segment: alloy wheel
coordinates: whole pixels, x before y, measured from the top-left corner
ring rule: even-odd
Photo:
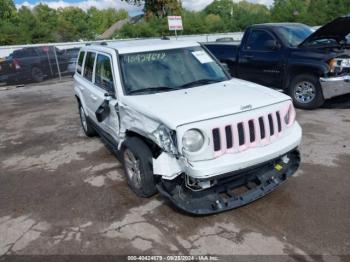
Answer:
[[[309,103],[315,99],[316,95],[316,89],[315,85],[310,82],[306,81],[302,81],[302,82],[297,83],[294,90],[294,98],[300,103],[304,104]]]

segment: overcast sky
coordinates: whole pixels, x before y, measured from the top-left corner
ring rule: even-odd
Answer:
[[[60,0],[56,1],[50,0],[14,0],[17,7],[24,5],[32,7],[41,2],[46,4],[53,8],[65,7],[70,6],[77,6],[83,9],[87,9],[93,6],[101,9],[111,7],[118,9],[122,8],[125,9],[131,13],[141,11],[143,7],[139,7],[132,5],[130,5],[120,0]],[[200,10],[212,2],[214,0],[182,0],[183,6],[184,7],[189,10]],[[267,5],[271,5],[273,2],[273,0],[248,0],[249,2],[266,4]],[[236,2],[239,0],[232,0]]]

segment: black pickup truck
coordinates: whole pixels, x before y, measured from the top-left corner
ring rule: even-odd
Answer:
[[[226,64],[232,76],[277,89],[282,89],[292,97],[295,105],[300,108],[307,109],[313,109],[321,106],[326,99],[345,94],[350,93],[350,46],[347,38],[350,32],[350,16],[345,16],[336,19],[315,31],[311,28],[303,24],[293,23],[272,23],[253,25],[247,28],[240,44],[231,42],[202,43],[221,63]]]

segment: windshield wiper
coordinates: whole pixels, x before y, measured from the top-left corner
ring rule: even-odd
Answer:
[[[159,92],[164,91],[178,90],[178,88],[165,86],[159,86],[157,87],[149,87],[141,89],[134,90],[130,90],[129,92],[130,94],[145,93]]]
[[[193,81],[180,86],[183,88],[196,86],[201,85],[203,85],[210,84],[224,81],[224,79],[202,79],[194,81]]]

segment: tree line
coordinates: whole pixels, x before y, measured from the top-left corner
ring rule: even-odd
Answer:
[[[144,6],[145,18],[135,24],[128,23],[115,33],[114,38],[149,37],[169,35],[166,15],[182,15],[184,28],[181,34],[195,34],[243,31],[249,25],[257,23],[274,22],[299,22],[311,25],[322,25],[339,16],[350,13],[350,0],[275,0],[273,5],[269,8],[264,5],[252,3],[246,1],[234,2],[230,0],[215,0],[202,10],[197,12],[184,9],[179,0],[123,0],[130,3]],[[17,10],[12,0],[0,0],[0,45],[55,42],[86,40],[94,40],[114,23],[128,17],[128,13],[124,10],[111,8],[102,10],[93,7],[85,11],[76,7],[70,7],[55,9],[50,8],[46,5],[40,4],[32,9],[23,6]]]

